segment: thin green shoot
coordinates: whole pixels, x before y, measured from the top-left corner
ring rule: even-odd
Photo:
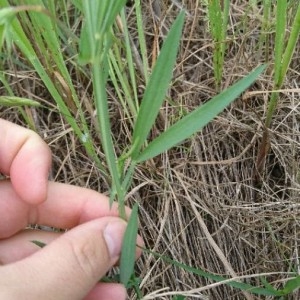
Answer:
[[[300,32],[300,4],[298,4],[297,10],[291,27],[291,31],[286,44],[286,35],[287,9],[288,4],[286,0],[281,0],[277,2],[276,27],[275,50],[275,60],[274,65],[275,69],[274,80],[274,89],[277,90],[281,89],[283,83],[296,47]],[[269,128],[271,124],[272,118],[276,109],[278,102],[279,93],[272,93],[270,99],[265,123],[265,127]]]
[[[230,1],[228,0],[221,1],[217,0],[208,1],[208,13],[210,28],[214,43],[213,56],[213,62],[214,74],[216,82],[216,86],[219,91],[221,83],[222,78],[224,61],[226,46],[226,39],[227,29],[229,14]]]
[[[270,23],[271,5],[271,0],[264,0],[263,3],[263,15],[262,26],[259,39],[258,48],[261,55],[264,47],[265,55],[265,62],[269,62],[269,53],[270,45],[269,33],[271,25]]]
[[[146,43],[145,36],[145,32],[143,26],[142,14],[141,7],[141,1],[139,0],[135,0],[135,11],[136,13],[137,23],[138,38],[140,49],[142,61],[142,68],[143,72],[141,72],[145,80],[146,85],[148,84],[149,76],[149,69],[148,56]]]
[[[134,106],[135,110],[133,111],[134,115],[136,115],[136,111],[139,106],[137,93],[138,89],[136,80],[136,76],[135,72],[133,54],[134,56],[133,50],[134,52],[133,44],[131,41],[130,33],[129,32],[125,14],[123,9],[121,12],[122,29],[124,36],[125,41],[126,59],[127,63],[126,65],[128,68],[130,79],[130,80],[132,87],[132,94],[127,96],[128,101],[131,106]],[[130,103],[134,101],[134,105]]]
[[[290,63],[295,51],[300,32],[300,2],[298,4],[295,16],[291,28],[291,33],[287,38],[286,33],[287,12],[288,4],[287,0],[278,0],[276,8],[276,25],[275,48],[274,74],[273,85],[273,90],[280,90],[284,82]],[[263,171],[266,157],[269,151],[270,146],[269,135],[269,128],[271,127],[272,119],[278,105],[279,96],[279,92],[272,92],[268,105],[263,135],[261,143],[258,150],[255,179],[256,184],[260,184],[260,177]]]

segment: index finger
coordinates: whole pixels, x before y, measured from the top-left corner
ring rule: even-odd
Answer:
[[[0,118],[0,135],[1,139],[0,144],[0,172],[10,177],[10,179],[15,190],[19,197],[26,202],[33,204],[37,204],[42,202],[46,199],[48,180],[48,174],[51,163],[51,153],[46,143],[34,132],[4,120]]]
[[[118,217],[118,206],[115,202],[110,205],[109,200],[106,196],[95,191],[88,189],[60,183],[49,182],[47,200],[39,205],[31,205],[20,200],[13,190],[10,181],[2,181],[0,184],[1,195],[0,200],[0,212],[6,212],[1,215],[0,222],[0,239],[7,238],[24,229],[30,224],[35,224],[44,225],[57,228],[65,229],[69,229],[92,220],[109,216],[112,217]],[[130,209],[126,207],[126,214],[129,218],[130,213]]]

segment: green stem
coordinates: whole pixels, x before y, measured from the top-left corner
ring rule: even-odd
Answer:
[[[120,176],[117,168],[116,161],[113,144],[111,136],[111,130],[109,118],[109,114],[107,98],[106,90],[107,70],[106,63],[108,62],[102,61],[102,67],[99,67],[100,63],[99,59],[95,59],[92,65],[92,78],[94,85],[94,92],[95,96],[98,120],[100,128],[101,138],[103,148],[106,159],[108,166],[112,179],[112,189],[116,188],[115,189],[118,196],[119,204],[119,212],[121,217],[124,218],[126,217],[125,212],[124,200],[124,195],[120,180]]]

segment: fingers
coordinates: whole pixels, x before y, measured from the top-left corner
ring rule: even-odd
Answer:
[[[4,120],[0,118],[0,134],[1,138],[0,149],[0,172],[9,176],[16,192],[22,200],[32,204],[40,203],[46,199],[47,191],[47,184],[48,174],[51,163],[51,153],[48,147],[37,134],[32,131],[28,130]]]
[[[87,189],[64,184],[49,182],[47,200],[41,204],[37,206],[30,205],[21,200],[14,190],[9,181],[2,181],[0,184],[1,195],[0,200],[0,211],[5,212],[1,214],[0,223],[0,238],[6,238],[25,228],[29,224],[37,224],[46,225],[59,228],[71,228],[79,224],[98,218],[106,216],[118,216],[118,208],[116,202],[110,207],[108,198],[100,193]],[[126,208],[128,216],[130,215],[130,209]]]
[[[124,233],[127,224],[119,218],[110,217],[106,217],[88,222],[77,227],[62,235],[40,251],[16,263],[0,267],[0,296],[2,291],[6,292],[1,299],[24,299],[25,294],[27,299],[40,299],[42,294],[44,299],[65,299],[84,299],[93,288],[101,277],[115,264],[119,257]],[[115,299],[113,298],[101,298],[104,299]],[[93,292],[90,299],[93,299]],[[32,287],[28,291],[28,286]]]
[[[0,265],[4,265],[16,262],[36,253],[42,249],[41,247],[31,241],[37,241],[42,243],[47,246],[62,235],[67,233],[61,233],[49,231],[36,230],[32,229],[28,229],[22,231],[11,237],[7,239],[0,239]],[[139,235],[137,238],[137,242],[139,246],[144,246],[142,238]],[[141,249],[137,247],[136,252],[136,260],[141,254]]]

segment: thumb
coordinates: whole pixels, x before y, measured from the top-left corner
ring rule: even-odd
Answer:
[[[3,291],[7,291],[5,299],[40,299],[42,294],[43,299],[54,299],[58,300],[77,299],[83,299],[91,290],[99,280],[117,261],[120,254],[122,241],[126,226],[126,222],[118,218],[112,217],[106,217],[85,223],[67,232],[33,255],[25,259],[13,264],[4,266],[0,268],[1,281],[3,285],[0,283],[0,297]]]

